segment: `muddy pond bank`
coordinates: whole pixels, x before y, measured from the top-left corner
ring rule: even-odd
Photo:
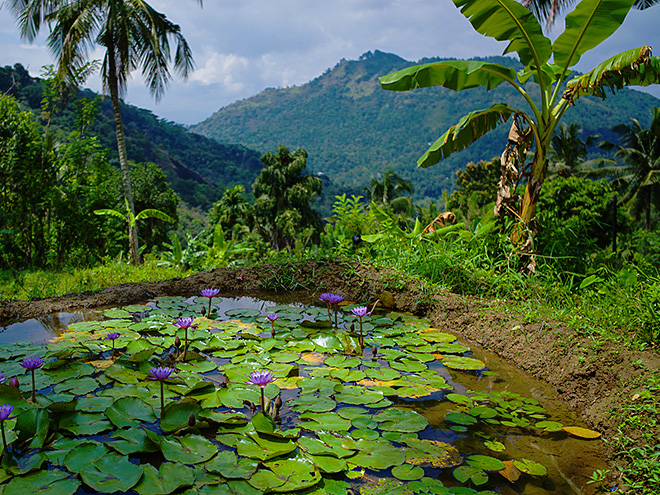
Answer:
[[[502,302],[489,301],[447,293],[435,294],[422,282],[412,279],[401,280],[400,275],[364,264],[307,262],[299,265],[281,266],[277,265],[235,269],[221,269],[163,281],[124,284],[97,291],[33,301],[0,301],[0,321],[6,322],[80,308],[125,305],[155,297],[197,293],[201,288],[215,287],[229,295],[233,292],[248,295],[252,292],[285,290],[295,283],[295,288],[315,293],[330,291],[342,293],[356,302],[374,301],[380,297],[385,304],[399,311],[406,311],[429,317],[435,326],[448,330],[470,342],[476,343],[551,385],[559,398],[572,406],[590,427],[601,432],[606,440],[616,435],[617,423],[610,413],[622,399],[638,392],[630,383],[642,373],[639,363],[651,369],[659,367],[658,356],[652,352],[632,351],[619,344],[610,341],[598,342],[554,321],[522,321],[519,316],[507,312]],[[606,456],[612,458],[614,452],[606,451]]]

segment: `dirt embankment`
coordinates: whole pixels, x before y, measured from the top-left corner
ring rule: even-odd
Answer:
[[[296,286],[315,293],[331,291],[345,294],[348,298],[359,302],[374,301],[380,297],[397,310],[428,316],[435,326],[447,328],[469,341],[477,343],[553,386],[559,398],[575,408],[589,426],[603,433],[604,438],[612,438],[616,431],[616,423],[610,414],[620,397],[633,395],[636,391],[629,381],[641,374],[639,363],[653,370],[659,366],[658,356],[652,352],[631,351],[611,341],[595,341],[553,321],[524,322],[505,313],[501,302],[481,300],[448,293],[434,294],[425,284],[413,279],[406,279],[388,270],[377,270],[367,265],[309,262],[299,265],[281,266],[277,265],[235,269],[221,269],[164,281],[124,284],[97,291],[33,301],[0,301],[0,321],[5,322],[20,318],[29,318],[55,312],[103,306],[125,305],[156,297],[198,293],[201,288],[214,287],[226,294],[246,295],[253,291],[278,290],[295,282]]]

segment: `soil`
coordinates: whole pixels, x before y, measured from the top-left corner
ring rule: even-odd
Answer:
[[[640,390],[635,389],[645,369],[657,369],[660,365],[657,353],[630,349],[611,341],[597,341],[555,321],[530,321],[515,309],[515,303],[485,300],[448,293],[434,293],[425,283],[413,278],[402,279],[400,274],[366,264],[311,261],[302,264],[274,265],[235,269],[224,268],[163,281],[124,284],[97,291],[71,294],[56,298],[28,301],[13,300],[0,302],[0,321],[5,322],[75,309],[126,305],[156,297],[195,294],[202,288],[215,287],[224,295],[249,295],[254,292],[300,289],[317,294],[321,292],[337,292],[356,302],[377,301],[390,308],[429,317],[434,326],[446,329],[468,341],[482,346],[551,385],[557,391],[557,397],[567,402],[590,427],[602,433],[606,440],[612,439],[617,433],[617,421],[611,414],[623,397],[631,397]],[[605,441],[605,456],[612,459],[614,455]]]

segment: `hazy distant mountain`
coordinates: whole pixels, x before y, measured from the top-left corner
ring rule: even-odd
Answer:
[[[480,88],[459,92],[438,88],[421,89],[409,92],[392,92],[379,89],[378,77],[414,64],[429,62],[424,60],[413,63],[395,55],[377,51],[364,54],[356,61],[343,60],[319,77],[304,85],[278,89],[270,89],[222,108],[206,120],[192,127],[193,131],[223,143],[239,143],[262,152],[274,151],[278,145],[306,148],[309,153],[308,166],[312,172],[324,172],[333,182],[353,187],[366,185],[372,176],[388,168],[413,181],[418,194],[437,199],[444,190],[454,189],[455,171],[470,161],[492,158],[502,152],[510,124],[505,124],[487,135],[469,148],[428,169],[416,169],[416,161],[437,138],[469,111],[486,108],[501,100],[525,109],[521,96],[505,83],[489,92]],[[649,108],[660,104],[660,100],[648,94],[632,90],[625,90],[606,100],[583,98],[565,115],[564,122],[578,121],[583,127],[583,138],[598,133],[609,138],[611,127],[635,117],[645,124],[649,119]],[[520,63],[511,58],[491,57],[487,59],[518,68]]]

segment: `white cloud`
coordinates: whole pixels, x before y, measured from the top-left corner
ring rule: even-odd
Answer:
[[[230,93],[240,93],[246,84],[241,80],[243,76],[247,74],[250,68],[250,61],[245,57],[230,53],[228,54],[213,52],[211,54],[204,57],[204,65],[197,68],[190,77],[191,81],[200,83],[206,85],[219,84]]]

